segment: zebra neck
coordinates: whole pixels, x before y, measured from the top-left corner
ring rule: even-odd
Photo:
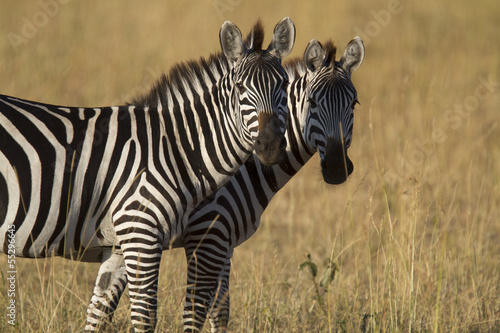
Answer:
[[[307,71],[300,78],[295,81],[293,86],[294,90],[289,92],[289,107],[291,115],[290,118],[293,119],[293,126],[291,129],[290,134],[296,138],[298,142],[298,147],[294,148],[302,154],[308,155],[309,157],[315,153],[315,149],[308,146],[305,136],[306,135],[305,131],[307,120],[309,113],[309,106],[307,101],[308,97],[308,92],[306,91],[307,83]],[[293,98],[291,97],[293,93]]]
[[[288,90],[288,101],[290,113],[290,122],[287,128],[287,135],[293,136],[297,142],[297,146],[290,148],[293,153],[299,153],[303,158],[307,160],[315,153],[315,149],[313,149],[308,146],[304,137],[305,133],[306,121],[309,112],[307,100],[308,98],[307,88],[308,80],[308,71],[303,61],[292,61],[285,67],[290,78],[294,78]]]
[[[251,154],[250,141],[243,140],[234,119],[234,110],[231,105],[227,88],[228,80],[227,75],[211,86],[200,86],[196,89],[180,91],[171,91],[167,103],[168,107],[160,106],[159,110],[162,114],[160,128],[162,135],[163,154],[166,161],[173,159],[177,170],[186,170],[182,176],[183,188],[192,198],[195,204],[218,189],[231,178]],[[167,164],[166,169],[170,168]]]
[[[275,192],[279,191],[311,158],[315,152],[308,147],[304,138],[304,128],[307,111],[306,107],[305,76],[297,78],[290,86],[288,92],[290,116],[285,135],[287,142],[287,150],[284,160],[279,164],[271,167],[267,167],[260,164],[257,158],[254,156],[255,162],[248,163],[255,163],[260,166],[262,173],[267,180],[271,190]]]

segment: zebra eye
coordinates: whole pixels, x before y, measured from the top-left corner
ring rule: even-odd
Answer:
[[[312,108],[316,108],[317,107],[317,103],[313,100],[315,99],[310,98],[309,100],[308,98],[308,101],[310,105]]]
[[[287,89],[289,85],[289,81],[287,80],[282,83],[282,88],[283,90],[287,90]]]
[[[356,105],[356,104],[360,104],[358,100],[356,99],[352,104],[351,108],[354,110]]]
[[[237,87],[240,94],[244,94],[242,93],[246,92],[246,89],[241,82],[237,82],[236,84],[236,88]]]

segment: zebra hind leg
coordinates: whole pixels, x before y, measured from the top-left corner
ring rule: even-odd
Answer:
[[[210,321],[212,333],[227,332],[227,328],[229,319],[230,309],[229,280],[230,270],[231,266],[232,248],[231,251],[227,258],[220,276],[219,279],[218,288],[216,293],[212,300],[212,304],[209,310],[208,315]]]
[[[101,331],[105,329],[108,323],[110,323],[121,296],[127,284],[127,279],[123,257],[123,255],[119,249],[108,248],[103,251],[103,256],[92,297],[87,312],[87,316],[85,332],[92,332]]]

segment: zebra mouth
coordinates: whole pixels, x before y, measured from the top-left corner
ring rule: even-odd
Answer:
[[[333,160],[321,160],[322,173],[324,181],[328,184],[333,185],[337,185],[341,184],[346,181],[349,176],[353,171],[354,167],[352,162],[346,154],[345,164],[343,157]]]
[[[283,159],[285,155],[287,146],[285,137],[281,134],[271,133],[264,134],[269,131],[263,131],[259,132],[259,137],[255,140],[254,145],[255,152],[261,163],[268,166],[280,163]]]

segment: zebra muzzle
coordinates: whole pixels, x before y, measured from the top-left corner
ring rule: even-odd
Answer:
[[[347,154],[347,149],[344,149],[342,143],[332,139],[328,139],[326,145],[325,154],[322,158],[321,163],[322,174],[325,182],[332,185],[337,185],[345,182],[354,169],[352,161],[349,158]]]
[[[255,152],[260,161],[265,165],[271,165],[279,163],[283,160],[286,150],[286,140],[284,134],[281,130],[279,124],[279,120],[276,115],[262,112],[258,117],[259,123],[259,133],[257,137],[254,141],[254,146]]]

